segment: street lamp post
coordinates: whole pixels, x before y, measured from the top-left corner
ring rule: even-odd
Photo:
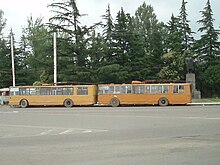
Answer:
[[[15,82],[15,70],[14,57],[14,46],[13,33],[11,28],[11,35],[10,33],[11,39],[11,53],[12,67],[12,73],[13,83],[13,87],[14,87],[16,83]]]
[[[54,37],[53,41],[54,39],[54,84],[57,85],[57,44],[56,40],[57,36],[56,38],[56,32],[54,32],[53,39]]]

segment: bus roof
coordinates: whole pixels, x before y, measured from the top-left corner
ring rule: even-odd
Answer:
[[[96,86],[94,85],[49,85],[35,86],[28,85],[26,86],[12,86],[9,88],[36,88],[51,87],[70,87],[85,86]]]
[[[112,86],[123,85],[121,86],[126,85],[124,86],[129,85],[176,85],[174,84],[182,85],[189,84],[191,83],[184,82],[180,83],[179,81],[179,83],[175,82],[176,83],[172,82],[174,83],[137,83],[125,84],[127,83],[120,84],[116,84],[112,83],[108,84],[97,84],[100,86],[104,86],[109,85],[107,86]]]

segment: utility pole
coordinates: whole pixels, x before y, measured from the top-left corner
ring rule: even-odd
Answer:
[[[57,85],[57,40],[56,42],[57,39],[56,32],[54,32],[53,38],[54,44],[53,42],[54,46],[54,84]]]
[[[12,70],[13,84],[13,88],[15,85],[15,70],[14,57],[14,42],[12,28],[11,30],[11,34],[10,32],[11,40],[11,54],[12,66]]]

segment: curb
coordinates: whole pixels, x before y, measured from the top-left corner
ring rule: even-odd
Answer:
[[[199,106],[203,106],[216,105],[220,105],[220,102],[213,102],[201,103],[203,102],[199,103],[200,102],[196,103],[189,103],[186,105],[194,106],[198,105]]]

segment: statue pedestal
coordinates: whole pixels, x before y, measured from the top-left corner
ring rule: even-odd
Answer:
[[[195,91],[196,89],[195,76],[195,74],[193,73],[187,73],[186,76],[186,82],[192,83],[191,84],[192,91]]]
[[[201,92],[196,90],[196,84],[195,77],[195,73],[187,73],[186,76],[186,82],[192,83],[191,84],[192,95],[193,99],[201,99]]]
[[[201,92],[197,90],[196,89],[193,93],[192,98],[195,99],[201,99]]]

